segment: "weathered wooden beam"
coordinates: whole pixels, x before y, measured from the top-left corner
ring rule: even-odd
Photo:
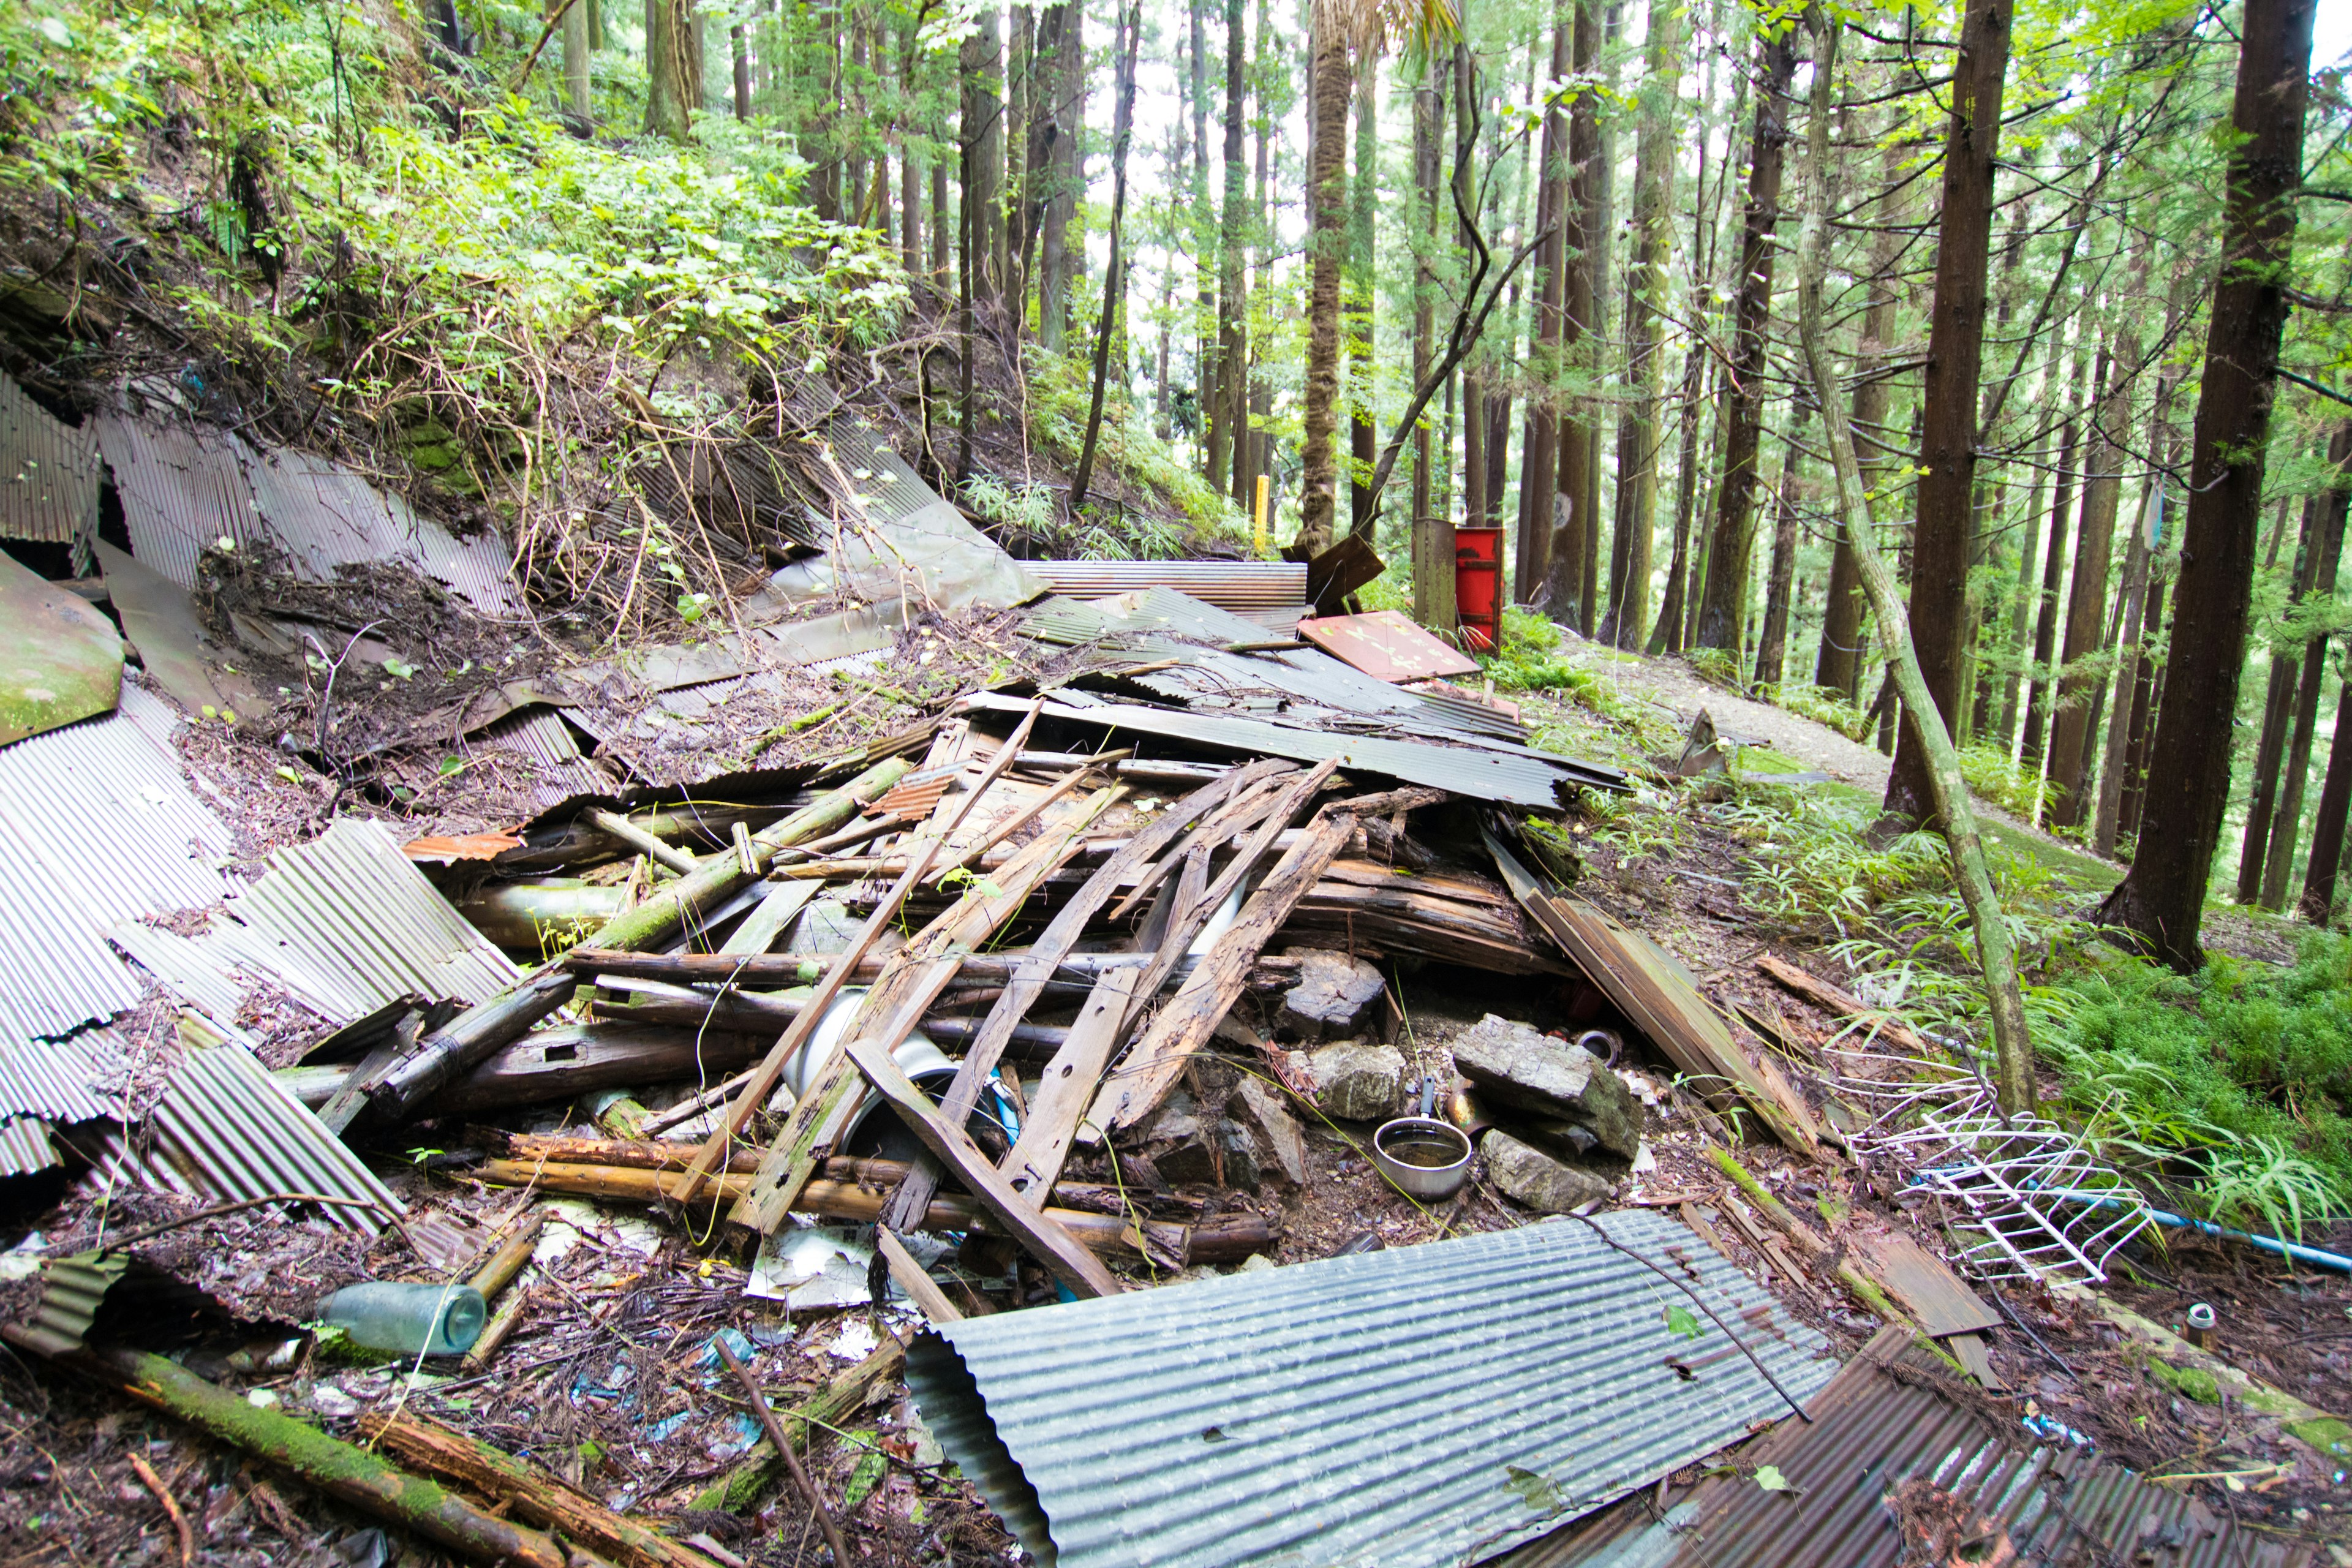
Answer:
[[[889,1047],[877,1039],[859,1039],[848,1044],[845,1054],[929,1152],[972,1193],[973,1196],[1056,1279],[1083,1297],[1110,1296],[1122,1289],[1118,1279],[1057,1223],[1024,1201],[959,1125],[948,1122],[932,1101],[908,1079],[891,1058]]]
[[[567,1568],[567,1553],[544,1532],[493,1515],[433,1481],[409,1475],[363,1448],[346,1443],[291,1416],[254,1405],[163,1357],[130,1349],[91,1350],[79,1359],[142,1402],[183,1419],[215,1438],[288,1471],[330,1496],[476,1561],[527,1568]]]
[[[718,1568],[709,1557],[619,1515],[572,1488],[541,1475],[522,1460],[415,1413],[397,1409],[390,1412],[364,1412],[358,1419],[358,1430],[370,1445],[384,1448],[418,1471],[462,1485],[476,1494],[493,1500],[506,1515],[556,1533],[564,1541],[584,1546],[614,1562],[640,1568]]]
[[[934,1324],[961,1321],[963,1315],[886,1223],[877,1226],[875,1239],[893,1279]]]
[[[1236,919],[1193,970],[1104,1084],[1092,1119],[1107,1130],[1133,1125],[1160,1104],[1191,1057],[1200,1049],[1244,989],[1250,961],[1287,919],[1294,907],[1355,834],[1355,818],[1342,815],[1319,816],[1248,900]]]
[[[1132,968],[1106,972],[1070,1032],[1069,1041],[1047,1066],[1016,1142],[998,1167],[1012,1187],[1039,1205],[1053,1187],[1088,1105],[1092,1102],[1109,1058],[1117,1048],[1140,974]]]
[[[942,1105],[942,1114],[960,1126],[978,1103],[983,1085],[1019,1031],[1024,1017],[1095,917],[1127,880],[1197,819],[1215,809],[1235,792],[1284,766],[1269,761],[1233,771],[1172,805],[1157,822],[1133,837],[1083,884],[1076,894],[1056,913],[1007,980],[1006,986],[970,1045]],[[901,1190],[892,1212],[895,1221],[904,1226],[923,1212],[939,1184],[936,1164],[923,1160]]]
[[[737,1098],[719,1117],[702,1153],[679,1184],[679,1197],[691,1198],[702,1176],[721,1160],[727,1148],[753,1113],[769,1100],[789,1058],[803,1047],[861,957],[869,949],[980,798],[1008,764],[1030,732],[1043,706],[1042,698],[1033,703],[1006,744],[1001,748],[966,797],[936,835],[929,837],[914,851],[907,869],[835,963],[816,984],[803,1013],[783,1033]],[[806,1096],[796,1109],[792,1127],[804,1129],[811,1142],[821,1123],[801,1116],[814,1096]],[[614,942],[611,946],[638,945]]]

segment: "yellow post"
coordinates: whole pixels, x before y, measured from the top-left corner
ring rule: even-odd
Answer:
[[[1268,521],[1269,476],[1262,474],[1256,477],[1255,487],[1254,542],[1255,554],[1262,559],[1268,554],[1270,548]]]

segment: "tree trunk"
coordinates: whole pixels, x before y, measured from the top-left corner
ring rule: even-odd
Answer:
[[[1246,322],[1249,302],[1264,298],[1271,271],[1274,226],[1271,216],[1269,171],[1273,116],[1266,110],[1265,83],[1277,68],[1269,0],[1258,0],[1255,24],[1255,57],[1254,74],[1259,107],[1255,119],[1254,173],[1249,222],[1255,244],[1254,268],[1243,314]],[[1234,430],[1234,500],[1255,520],[1257,479],[1269,469],[1270,437],[1263,423],[1271,411],[1271,388],[1261,371],[1265,351],[1261,344],[1246,368],[1244,384],[1236,386],[1235,398],[1247,397],[1247,416],[1236,417]]]
[[[1900,193],[1902,151],[1891,145],[1884,152],[1883,181],[1895,193],[1880,203],[1874,218],[1882,226],[1872,236],[1866,302],[1855,353],[1855,376],[1850,418],[1867,490],[1886,489],[1895,448],[1886,426],[1892,404],[1893,378],[1886,366],[1895,352],[1899,291],[1896,275],[1906,237],[1901,231],[1910,205]],[[1813,684],[1842,693],[1849,702],[1857,700],[1863,649],[1863,622],[1866,605],[1850,542],[1841,527],[1834,544]],[[1871,501],[1874,522],[1878,504]]]
[[[1313,553],[1328,548],[1334,541],[1337,468],[1333,443],[1337,426],[1341,282],[1346,253],[1348,210],[1345,161],[1347,114],[1352,80],[1342,12],[1334,0],[1317,0],[1310,71],[1311,143],[1308,191],[1311,214],[1307,354],[1305,373],[1300,487],[1301,524],[1297,542]]]
[[[1667,299],[1666,265],[1672,247],[1671,211],[1683,37],[1680,8],[1671,0],[1650,0],[1632,225],[1634,247],[1625,320],[1626,383],[1633,397],[1619,425],[1617,458],[1618,491],[1602,639],[1618,647],[1641,648],[1646,637],[1661,439],[1659,408],[1664,357],[1657,316]]]
[[[2352,678],[2341,683],[2327,769],[2316,813],[2299,912],[2305,921],[2315,927],[2326,927],[2332,914],[2343,861],[2348,808],[2352,808]]]
[[[1040,206],[1039,341],[1057,354],[1063,350],[1069,315],[1072,267],[1069,231],[1084,181],[1080,172],[1081,137],[1087,98],[1082,5],[1079,0],[1065,0],[1047,9],[1042,22],[1040,46],[1051,58],[1038,68],[1045,96],[1037,117],[1037,134],[1046,139],[1042,174],[1031,199]]]
[[[1695,637],[1697,647],[1724,649],[1738,657],[1743,646],[1753,543],[1757,460],[1769,346],[1767,342],[1785,146],[1789,137],[1787,96],[1797,61],[1791,33],[1759,37],[1758,97],[1738,289],[1720,483]],[[1982,0],[1988,7],[2004,7],[2011,0]]]
[[[2286,303],[2284,289],[2291,264],[2315,0],[2247,0],[2241,23],[2242,51],[2231,119],[2241,142],[2230,151],[2222,255],[2213,298],[2195,430],[2180,584],[2176,595],[2173,634],[2147,771],[2164,784],[2147,795],[2138,854],[2125,879],[2100,908],[2102,921],[2136,932],[2162,962],[2188,973],[2203,963],[2198,932],[2230,788],[2230,724],[2243,664],[2267,439]]]
[[[1598,254],[1606,238],[1599,230],[1596,203],[1600,143],[1597,94],[1580,89],[1570,110],[1567,145],[1570,181],[1559,215],[1564,229],[1562,311],[1559,363],[1562,375],[1573,377],[1585,366],[1590,352],[1584,340],[1594,331]],[[1542,595],[1548,616],[1587,634],[1594,628],[1584,616],[1586,563],[1598,532],[1595,426],[1586,400],[1564,395],[1558,403],[1558,492],[1568,499],[1561,523],[1553,529],[1544,564]],[[1573,0],[1575,17],[1570,69],[1580,81],[1591,72],[1601,49],[1603,21],[1595,0]],[[1535,596],[1531,583],[1521,597]]]
[[[2135,712],[2144,674],[2141,657],[2151,556],[2161,532],[2164,500],[2163,476],[2159,470],[2147,479],[2141,510],[2127,543],[2119,602],[2113,711],[2109,717],[2092,838],[2093,852],[2104,858],[2114,857],[2120,824]],[[2150,423],[2151,437],[2163,427],[2175,383],[2175,372],[2161,373]]]
[[[2264,706],[2256,751],[2237,880],[2237,902],[2254,903],[2259,899],[2263,870],[2275,808],[2291,713],[2295,705],[2299,660],[2276,643],[2271,649]],[[2305,496],[2296,551],[2290,577],[2289,606],[2300,602],[2309,589],[2316,562],[2315,548],[2323,513],[2319,495]],[[2284,496],[2280,502],[2282,524],[2273,537],[2274,553],[2289,502]]]
[[[2119,805],[2118,835],[2137,837],[2145,802],[2146,772],[2153,733],[2155,714],[2161,701],[2162,669],[2153,662],[2154,646],[2159,641],[2163,627],[2167,582],[2158,576],[2150,584],[2133,696],[2124,788]],[[2151,561],[2152,571],[2162,563]]]
[[[2077,457],[2079,427],[2071,413],[2062,431],[2042,579],[2037,610],[2032,667],[2028,676],[2028,701],[2020,756],[2021,764],[2039,773],[2044,755],[2044,741],[2051,691],[2050,674],[2055,653],[2059,593],[2063,578],[2074,504],[2074,464]],[[2079,403],[2082,363],[2079,356],[2067,405],[2070,411]]]
[[[935,280],[947,278],[952,266],[950,233],[960,232],[960,226],[950,222],[951,201],[948,166],[945,158],[937,158],[932,163],[930,172],[930,268]]]
[[[1782,682],[1795,578],[1795,563],[1800,535],[1798,509],[1802,433],[1809,405],[1801,401],[1792,418],[1776,502],[1776,523],[1764,617],[1759,635],[1753,679],[1758,686],[1776,686]]]
[[[1417,387],[1429,376],[1434,359],[1435,284],[1432,265],[1438,243],[1442,194],[1441,151],[1444,102],[1439,62],[1433,60],[1414,95],[1414,176],[1418,210],[1425,215],[1425,229],[1414,268],[1413,379]],[[1416,528],[1429,525],[1433,520],[1433,443],[1429,418],[1425,414],[1414,433],[1414,466],[1412,488],[1412,519]],[[1420,573],[1415,574],[1416,617],[1425,625],[1433,624],[1423,606],[1434,609],[1433,584],[1423,584]],[[1450,597],[1452,569],[1450,559],[1441,564]]]
[[[554,0],[564,7],[560,22],[562,66],[570,110],[585,126],[593,129],[593,110],[591,73],[592,52],[588,0]]]
[[[1003,58],[999,12],[992,4],[981,9],[974,32],[961,45],[960,58],[961,75],[960,137],[965,153],[963,202],[969,254],[965,259],[975,311],[993,321],[1003,306],[1007,256],[1003,181],[1006,165],[1003,108]]]
[[[2304,650],[2293,728],[2261,891],[2263,906],[2274,910],[2283,908],[2292,870],[2324,677],[2328,637],[2325,632],[2313,637]],[[2333,605],[2352,490],[2352,422],[2337,426],[2327,454],[2336,469],[2336,481],[2318,501],[2322,510],[2315,570],[2312,574],[2307,602],[2323,606]]]
[[[1244,133],[1245,66],[1243,0],[1225,0],[1225,82],[1223,198],[1218,236],[1218,358],[1220,368],[1216,396],[1208,409],[1207,479],[1213,492],[1226,492],[1235,468],[1236,433],[1246,428],[1247,349],[1244,321],[1244,247],[1248,217]]]
[[[910,144],[902,144],[899,169],[900,175],[898,238],[902,265],[910,279],[919,276],[922,261],[922,233],[919,210],[920,206],[921,184],[919,167]]]
[[[1947,726],[1958,721],[1975,471],[1978,407],[1995,172],[2011,19],[2011,0],[1969,0],[1950,91],[1935,289],[1924,389],[1922,474],[1917,489],[1908,618],[1925,682]],[[1884,804],[1886,812],[1902,822],[1924,823],[1934,806],[1928,761],[1920,740],[1927,716],[1914,712],[1901,732]]]
[[[1377,58],[1367,53],[1359,64],[1356,86],[1354,161],[1350,222],[1348,321],[1351,404],[1350,454],[1351,534],[1371,542],[1374,527],[1374,494],[1369,479],[1378,458],[1377,411],[1374,400],[1373,353],[1376,295],[1376,209],[1378,191]]]
[[[1861,476],[1822,325],[1822,289],[1827,271],[1829,114],[1837,49],[1835,25],[1822,28],[1819,7],[1806,13],[1816,30],[1816,74],[1811,97],[1806,207],[1798,252],[1800,336],[1815,398],[1822,410],[1832,467],[1836,510],[1854,547],[1860,574],[1873,602],[1877,637],[1908,714],[1907,738],[1916,739],[1925,759],[1932,811],[1945,834],[1959,895],[1969,914],[1987,994],[1996,1056],[1995,1086],[2000,1105],[2008,1114],[2032,1113],[2036,1104],[2032,1052],[2010,931],[1994,889],[1956,748],[1930,692],[1893,575],[1878,551]]]
[[[1538,172],[1536,226],[1541,239],[1534,257],[1534,332],[1528,364],[1531,386],[1522,438],[1516,563],[1519,601],[1525,602],[1544,580],[1551,546],[1552,500],[1557,485],[1559,428],[1558,391],[1565,306],[1567,236],[1562,219],[1570,182],[1568,115],[1549,102],[1544,114]],[[1573,68],[1574,19],[1565,2],[1556,5],[1549,79],[1567,80]]]
[[[2045,469],[2035,453],[2036,461],[2024,509],[2024,536],[2021,542],[2006,636],[2007,658],[1997,730],[2002,752],[2008,753],[2017,742],[2020,718],[2020,698],[2031,658],[2031,643],[2036,605],[2036,563],[2040,559]]]
[[[698,73],[689,58],[693,34],[685,0],[647,0],[646,58],[648,87],[645,132],[684,143],[692,139],[692,115],[698,102],[692,88]]]
[[[2053,732],[2050,778],[2056,790],[2053,820],[2058,827],[2078,829],[2090,820],[2087,747],[2093,718],[2091,705],[2105,679],[2070,668],[2100,650],[2107,634],[2108,574],[2122,486],[2122,470],[2130,452],[2129,367],[2137,367],[2140,356],[2137,332],[2127,324],[2120,328],[2116,355],[2104,354],[2098,379],[2103,390],[2086,447],[2083,519],[2071,590]]]
[[[1613,209],[1617,117],[1599,118],[1596,95],[1596,132],[1590,169],[1590,201],[1581,205],[1591,237],[1592,309],[1581,342],[1581,363],[1589,379],[1598,385],[1614,341],[1611,318],[1617,289],[1613,268],[1615,220]],[[1597,627],[1601,611],[1601,564],[1606,553],[1600,523],[1603,518],[1601,445],[1603,405],[1595,400],[1585,403],[1583,423],[1587,446],[1584,510],[1590,521],[1585,531],[1579,584],[1578,626],[1591,636]],[[1613,95],[1617,89],[1612,64],[1621,30],[1623,0],[1608,0],[1595,64],[1603,77],[1598,93]]]
[[[1112,151],[1114,186],[1104,299],[1096,340],[1089,412],[1080,456],[1070,490],[1069,507],[1074,515],[1087,497],[1096,458],[1106,399],[1108,373],[1123,291],[1123,223],[1128,152],[1131,137],[1137,61],[1140,33],[1140,0],[1129,0],[1119,47]]]
[[[1664,597],[1646,650],[1651,656],[1677,652],[1684,647],[1690,583],[1695,569],[1691,558],[1697,484],[1700,410],[1708,366],[1703,343],[1695,339],[1685,356],[1681,388],[1682,433],[1678,463],[1674,543]]]

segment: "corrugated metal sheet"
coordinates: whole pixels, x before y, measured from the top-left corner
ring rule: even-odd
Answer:
[[[485,614],[516,617],[523,614],[505,543],[492,532],[459,539],[361,475],[314,454],[288,449],[263,454],[218,426],[110,413],[97,419],[97,444],[114,473],[135,558],[185,588],[194,587],[197,558],[224,536],[243,546],[262,536],[276,542],[307,580],[333,582],[341,566],[398,561],[447,585]]]
[[[1539,1534],[1559,1516],[1596,1508],[1786,1412],[1789,1405],[1674,1283],[1574,1221],[1566,1221],[948,1324],[909,1348],[907,1378],[928,1425],[1042,1564],[1377,1564],[1383,1568],[1468,1562]],[[1609,1237],[1695,1288],[1799,1401],[1828,1384],[1827,1343],[1675,1222],[1631,1211],[1599,1219]],[[1703,1327],[1696,1341],[1669,1326],[1677,1310]]]
[[[1214,646],[1265,641],[1268,635],[1265,626],[1165,586],[1155,586],[1113,598],[1087,601],[1058,595],[1042,602],[1025,619],[1021,629],[1029,638],[1070,647],[1104,638],[1158,636]]]
[[[124,1108],[118,1086],[125,1069],[125,1060],[120,1039],[110,1028],[92,1028],[64,1041],[27,1041],[0,1047],[0,1118],[36,1116],[53,1122],[72,1123],[122,1116]]]
[[[205,1194],[229,1201],[296,1192],[373,1201],[376,1209],[323,1205],[320,1211],[339,1227],[380,1232],[389,1217],[406,1212],[399,1201],[314,1114],[293,1097],[243,1045],[228,1043],[190,1052],[152,1114],[160,1150],[188,1172]]]
[[[1488,748],[1339,734],[1254,720],[1188,712],[1132,704],[1049,702],[1043,712],[1047,719],[1074,721],[1110,731],[1157,735],[1248,755],[1276,756],[1311,763],[1336,756],[1347,771],[1447,790],[1475,798],[1547,810],[1561,806],[1565,791],[1573,787],[1624,788],[1623,775],[1613,770],[1565,758],[1546,758]],[[1004,712],[1026,711],[1026,704],[986,693],[967,699],[964,706]]]
[[[191,792],[176,752],[156,738],[177,721],[167,702],[126,679],[116,713],[38,735],[0,750],[0,899],[12,914],[0,923],[0,1049],[31,1038],[66,1035],[87,1022],[109,1018],[136,1004],[140,987],[107,942],[113,925],[142,914],[215,904],[237,885],[223,866],[233,846],[230,832]]]
[[[1172,589],[1220,608],[1240,614],[1304,606],[1307,571],[1305,563],[1238,561],[1124,561],[1045,560],[1024,563],[1055,594],[1079,600],[1097,599],[1156,586]]]
[[[1402,612],[1393,610],[1302,620],[1298,635],[1379,680],[1395,682],[1453,675],[1477,675],[1480,668],[1474,658],[1417,624]]]
[[[95,420],[99,446],[113,473],[134,557],[184,588],[193,588],[200,552],[226,536],[242,547],[257,536],[256,504],[240,463],[243,442],[215,426],[137,419],[108,411]]]
[[[581,750],[568,725],[553,709],[533,704],[511,712],[469,738],[469,746],[510,752],[530,758],[538,769],[532,797],[542,808],[579,795],[609,793],[614,785]]]
[[[234,1023],[250,986],[230,973],[230,965],[207,940],[194,939],[137,921],[124,921],[110,929],[111,942],[154,976],[163,986],[218,1022]]]
[[[311,453],[286,447],[259,455],[247,448],[243,460],[263,524],[310,578],[334,582],[341,566],[400,561],[449,586],[487,616],[520,618],[525,612],[512,580],[510,559],[503,541],[491,531],[459,540],[438,523],[417,515],[400,496],[382,489],[358,473]]]
[[[51,1142],[47,1124],[38,1117],[26,1116],[0,1120],[0,1176],[28,1174],[55,1167],[61,1163]]]
[[[50,1260],[45,1267],[43,1296],[31,1324],[26,1325],[26,1335],[39,1350],[49,1355],[68,1354],[80,1347],[105,1295],[130,1267],[128,1255],[90,1252]]]
[[[349,1022],[405,994],[480,1003],[508,986],[520,972],[456,910],[406,858],[394,836],[377,823],[341,818],[319,839],[270,855],[270,872],[231,906],[236,921],[220,923],[205,942],[251,973],[269,975],[335,1024]]]
[[[100,466],[91,430],[64,426],[31,400],[13,379],[0,373],[0,536],[77,544],[75,566],[86,572],[89,542],[95,538],[99,521]]]
[[[1883,1368],[1890,1361],[1917,1357],[1899,1334],[1883,1333],[1809,1405],[1813,1423],[1788,1421],[1740,1454],[1742,1475],[1704,1482],[1664,1525],[1626,1510],[1556,1533],[1501,1560],[1509,1568],[1557,1568],[1608,1563],[1676,1568],[1892,1568],[1906,1557],[1902,1535],[1887,1495],[1908,1481],[1924,1480],[2005,1532],[2011,1552],[1996,1538],[1982,1542],[1983,1561],[2033,1565],[2129,1563],[2147,1568],[2298,1568],[2315,1560],[2316,1551],[2238,1530],[2194,1500],[2078,1448],[2037,1447],[2024,1437],[1990,1432],[1983,1422],[1927,1388],[1897,1380]],[[1766,1462],[1778,1467],[1795,1492],[1769,1493],[1746,1478]]]

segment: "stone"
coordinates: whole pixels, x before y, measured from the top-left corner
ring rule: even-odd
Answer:
[[[1601,1147],[1630,1160],[1640,1146],[1641,1114],[1624,1081],[1597,1056],[1578,1046],[1546,1036],[1530,1026],[1489,1014],[1454,1040],[1452,1048],[1457,1068],[1482,1089],[1489,1102],[1537,1120],[1573,1122],[1590,1130]]]
[[[1385,990],[1385,979],[1375,965],[1340,952],[1313,948],[1291,948],[1285,955],[1301,960],[1301,978],[1285,995],[1276,1027],[1312,1044],[1339,1039],[1359,1033]]]
[[[1593,1203],[1605,1202],[1612,1192],[1611,1184],[1589,1172],[1570,1166],[1498,1129],[1487,1131],[1481,1144],[1490,1179],[1501,1192],[1524,1205],[1545,1213],[1566,1214]]]
[[[1202,1184],[1255,1192],[1259,1184],[1258,1145],[1249,1128],[1221,1115],[1203,1112],[1186,1091],[1173,1092],[1145,1128],[1140,1149],[1162,1180],[1171,1184]]]
[[[1303,1131],[1288,1111],[1276,1090],[1255,1078],[1243,1077],[1227,1106],[1236,1121],[1254,1135],[1261,1176],[1270,1174],[1291,1186],[1304,1185],[1307,1177],[1307,1152]]]
[[[1369,1045],[1357,1041],[1326,1047],[1310,1054],[1310,1067],[1317,1087],[1316,1099],[1318,1108],[1335,1120],[1360,1121],[1385,1121],[1395,1114],[1406,1066],[1402,1053],[1394,1047]]]

